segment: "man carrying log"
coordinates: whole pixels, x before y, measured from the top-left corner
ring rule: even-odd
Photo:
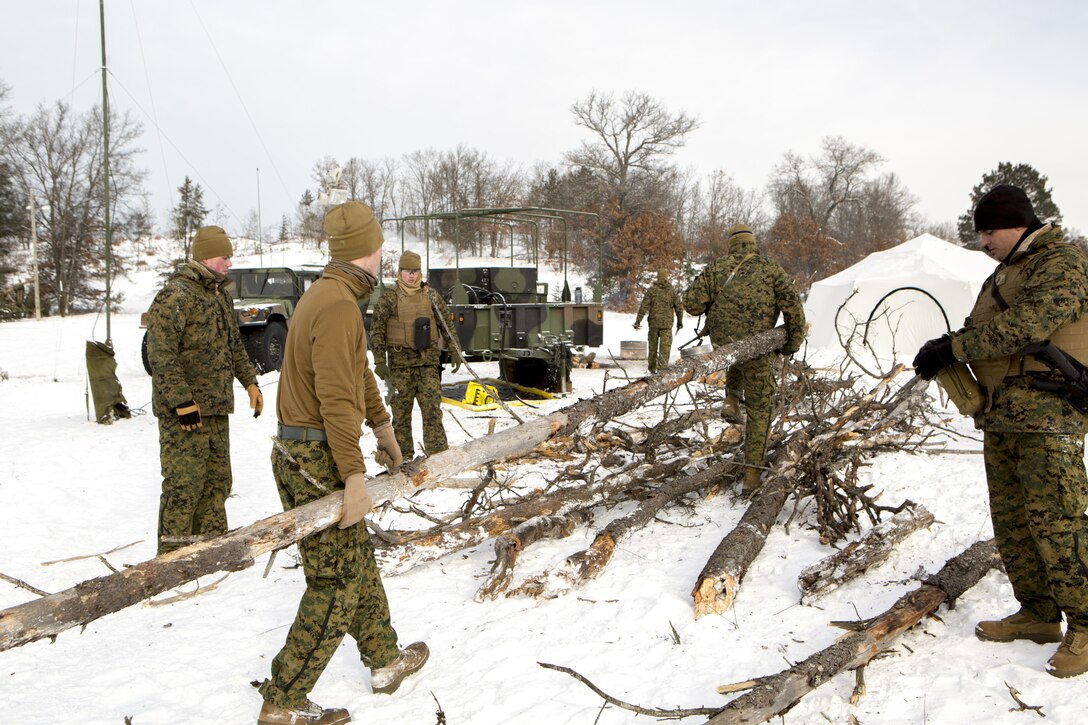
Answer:
[[[258,725],[332,725],[352,719],[345,708],[323,709],[306,698],[346,633],[354,637],[363,663],[370,667],[374,693],[392,693],[407,676],[419,670],[429,657],[428,647],[420,641],[400,650],[364,518],[373,506],[358,437],[365,419],[377,436],[376,462],[391,469],[401,464],[402,457],[367,358],[367,338],[357,303],[372,294],[384,240],[379,223],[368,206],[352,201],[333,207],[324,218],[331,258],[322,275],[299,300],[287,337],[277,400],[278,438],[272,452],[273,472],[285,511],[316,500],[337,489],[344,489],[343,510],[338,526],[304,538],[297,545],[308,585],[284,645],[271,664],[271,676],[259,687],[264,700]]]
[[[684,308],[691,315],[706,314],[711,343],[717,347],[772,329],[781,313],[784,317],[788,341],[776,352],[789,356],[799,350],[805,334],[805,317],[801,302],[789,277],[780,265],[760,254],[751,227],[737,224],[729,231],[727,255],[709,265],[684,294]],[[730,368],[727,374],[727,396],[722,413],[727,418],[738,418],[740,402],[744,402],[746,414],[744,490],[754,491],[760,486],[777,382],[772,368],[773,354],[768,354]]]
[[[1002,183],[979,198],[973,218],[982,246],[1000,264],[984,284],[964,328],[925,343],[913,362],[919,376],[928,381],[966,361],[982,389],[984,404],[975,417],[976,426],[984,431],[984,457],[994,535],[1020,610],[1002,619],[978,623],[975,635],[986,641],[1062,642],[1046,668],[1055,677],[1072,677],[1088,671],[1088,482],[1084,462],[1084,436],[1088,430],[1083,395],[1026,348],[1042,341],[1067,352],[1069,366],[1088,364],[1088,264],[1082,250],[1064,240],[1061,228],[1040,222],[1024,190]],[[1063,613],[1068,627],[1063,638],[1061,623]]]

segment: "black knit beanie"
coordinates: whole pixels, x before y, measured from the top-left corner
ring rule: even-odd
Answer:
[[[980,198],[974,211],[974,224],[976,232],[1023,227],[1029,227],[1036,217],[1031,202],[1023,189],[1012,185],[1000,184],[989,191]]]

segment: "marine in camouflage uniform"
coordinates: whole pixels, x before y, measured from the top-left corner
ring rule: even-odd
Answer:
[[[375,306],[371,324],[371,345],[375,362],[375,373],[389,384],[394,431],[404,457],[409,459],[415,456],[412,426],[412,409],[417,402],[422,413],[424,449],[429,456],[449,448],[442,420],[441,399],[441,371],[439,339],[444,339],[446,347],[456,357],[455,349],[442,322],[450,320],[448,308],[438,292],[421,280],[421,257],[414,252],[405,252],[400,257],[397,282],[394,287],[383,292]]]
[[[371,669],[375,692],[380,671],[404,665],[406,650],[399,650],[373,548],[363,517],[374,506],[366,485],[366,468],[358,439],[364,422],[373,429],[379,445],[375,459],[387,466],[399,465],[401,458],[367,356],[367,339],[357,300],[368,298],[376,281],[370,269],[376,270],[384,237],[369,207],[354,201],[331,208],[325,220],[332,259],[299,301],[289,327],[277,398],[278,440],[270,457],[278,491],[285,510],[302,506],[338,490],[345,490],[340,523],[297,542],[307,586],[283,647],[271,664],[271,676],[259,688],[265,702],[258,723],[326,725],[350,720],[346,709],[324,710],[306,698],[346,634],[354,639],[362,662]],[[426,646],[418,642],[407,649],[421,649],[425,656],[414,662],[414,672],[425,662]],[[397,669],[401,678],[411,672]]]
[[[730,229],[728,255],[708,265],[684,295],[684,309],[691,315],[706,315],[706,327],[713,345],[720,346],[772,329],[781,314],[784,318],[788,340],[779,352],[788,356],[799,350],[804,338],[805,318],[801,302],[788,275],[778,264],[760,254],[750,226],[738,225]],[[747,467],[744,486],[747,491],[759,487],[761,469],[765,464],[766,447],[777,383],[772,366],[774,355],[768,354],[747,362],[732,366],[727,373],[727,406],[742,401],[746,411],[744,458]]]
[[[924,344],[914,362],[920,376],[931,380],[938,371],[959,361],[967,362],[983,388],[987,402],[974,421],[984,433],[984,459],[995,538],[1020,611],[1002,620],[980,622],[975,633],[988,640],[1030,639],[1039,642],[1062,640],[1060,619],[1064,613],[1068,632],[1047,670],[1061,678],[1088,671],[1088,483],[1084,463],[1084,436],[1088,429],[1088,419],[1058,393],[1037,389],[1037,382],[1057,379],[1045,364],[1021,353],[1029,344],[1047,339],[1083,363],[1088,363],[1088,265],[1083,251],[1064,241],[1061,228],[1038,221],[1026,195],[1020,188],[1001,184],[982,197],[975,210],[975,226],[987,251],[1001,262],[985,283],[963,329]]]
[[[634,329],[639,329],[643,318],[647,316],[648,326],[648,370],[652,373],[668,365],[672,342],[672,325],[674,315],[677,332],[682,329],[683,309],[680,296],[668,280],[668,270],[662,269],[657,272],[657,279],[646,293],[639,308],[634,325]]]
[[[192,246],[194,260],[184,264],[157,294],[147,313],[147,353],[152,373],[152,410],[158,420],[162,482],[158,523],[158,554],[162,554],[187,545],[197,539],[226,533],[228,526],[225,502],[232,488],[228,415],[234,410],[234,378],[246,387],[257,415],[263,403],[256,382],[256,372],[245,351],[234,315],[232,297],[225,289],[232,250],[229,239],[220,227],[205,227],[198,230]]]

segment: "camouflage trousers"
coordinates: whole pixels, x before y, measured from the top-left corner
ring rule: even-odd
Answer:
[[[226,532],[228,527],[225,503],[233,488],[230,460],[229,422],[226,415],[202,417],[203,427],[190,431],[183,431],[176,417],[166,417],[158,419],[162,484],[158,520],[158,555],[192,544],[193,537],[215,536]]]
[[[653,373],[667,366],[669,361],[673,334],[671,326],[661,327],[649,326],[648,331],[648,371]]]
[[[1083,436],[1045,433],[1004,433],[986,432],[984,436],[984,457],[989,492],[991,516],[997,545],[1016,598],[1025,612],[1042,621],[1056,622],[1064,612],[1070,629],[1088,632],[1088,516],[1088,483],[1084,463]]]
[[[772,366],[773,356],[765,356],[755,360],[733,366],[727,372],[727,394],[741,400],[745,406],[746,420],[744,460],[747,465],[764,467],[769,428],[773,415],[773,408],[777,382]]]
[[[390,388],[390,406],[395,436],[405,460],[410,460],[415,456],[412,426],[412,412],[414,403],[418,402],[422,416],[425,454],[431,455],[448,449],[448,443],[442,420],[440,370],[437,365],[391,367],[388,381]]]
[[[302,539],[297,545],[307,585],[284,645],[271,664],[271,679],[266,679],[259,689],[265,700],[281,707],[294,707],[303,703],[347,633],[355,640],[362,662],[372,669],[387,665],[398,656],[397,635],[392,625],[386,596],[365,521],[345,529],[335,526]],[[284,510],[290,510],[328,494],[305,479],[299,467],[329,490],[343,490],[342,484],[328,443],[280,440],[297,463],[293,463],[274,447],[272,454],[273,473]]]

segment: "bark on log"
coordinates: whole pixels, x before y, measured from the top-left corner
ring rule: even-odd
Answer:
[[[597,534],[589,548],[569,556],[558,571],[536,577],[519,587],[519,592],[541,598],[553,598],[597,576],[610,561],[619,542],[633,531],[649,523],[666,504],[682,495],[720,483],[737,465],[732,462],[721,462],[693,475],[685,476],[664,486],[654,495],[639,504],[634,511],[611,522]]]
[[[343,492],[334,492],[326,497],[208,541],[197,543],[135,566],[121,572],[82,583],[61,592],[0,611],[0,652],[78,626],[210,573],[243,569],[251,565],[255,556],[288,545],[335,524],[342,511]],[[769,353],[785,343],[786,331],[781,327],[722,347],[703,357],[683,359],[650,378],[642,379],[543,417],[490,436],[482,437],[430,457],[402,472],[371,478],[370,490],[376,504],[431,486],[473,467],[527,452],[556,433],[572,432],[589,421],[610,419],[710,372]]]
[[[415,566],[482,543],[486,539],[506,533],[515,527],[534,518],[558,516],[563,517],[578,509],[601,504],[650,479],[655,479],[672,474],[681,467],[680,461],[666,464],[641,465],[631,470],[614,475],[593,486],[564,489],[548,495],[535,498],[510,506],[485,516],[429,531],[426,535],[403,544],[376,550],[376,556],[383,574],[388,575],[402,574]]]
[[[863,414],[881,391],[904,367],[899,365],[830,425],[826,431],[810,438],[804,430],[794,433],[775,456],[785,456],[785,461],[772,461],[772,468],[780,473],[774,476],[757,491],[739,524],[719,545],[702,571],[692,592],[696,619],[710,612],[721,614],[731,607],[741,580],[765,543],[766,537],[793,487],[792,478],[781,475],[786,469],[796,477],[797,462],[802,458],[801,448],[806,448],[804,456],[813,455],[826,445],[840,445],[845,441],[860,435],[857,431],[863,428],[866,435],[876,435],[899,422],[914,409],[913,404],[925,382],[916,376],[896,393],[899,401],[891,411],[875,422],[864,420]]]
[[[57,634],[74,626],[84,625],[101,617],[205,575],[219,571],[236,571],[252,566],[255,557],[283,546],[285,541],[295,541],[311,533],[335,524],[339,519],[343,493],[337,492],[325,498],[334,499],[336,508],[303,507],[268,518],[208,541],[182,548],[109,575],[86,581],[66,590],[0,611],[0,651]]]
[[[478,590],[474,599],[479,602],[496,599],[500,594],[506,591],[513,579],[513,571],[520,552],[533,543],[547,539],[563,538],[570,535],[576,527],[592,520],[592,507],[585,507],[571,512],[565,515],[545,516],[532,519],[521,524],[495,540],[495,561],[488,577]]]
[[[767,534],[775,522],[793,488],[796,471],[793,467],[810,439],[806,432],[800,431],[791,436],[787,443],[779,448],[771,465],[775,473],[754,494],[748,507],[737,526],[725,537],[708,560],[699,576],[692,592],[696,619],[708,613],[723,613],[731,607],[736,595],[736,591],[748,568],[765,544]]]
[[[851,543],[838,552],[807,567],[800,573],[798,582],[802,595],[801,602],[810,602],[883,562],[889,557],[895,546],[911,534],[922,528],[928,528],[934,521],[934,515],[922,506],[916,505],[900,512],[890,519],[873,527],[860,539]]]
[[[842,672],[864,666],[879,653],[889,647],[893,639],[935,611],[944,601],[952,602],[975,584],[992,568],[1000,566],[1000,559],[993,539],[983,542],[978,542],[946,564],[934,578],[902,597],[887,611],[858,625],[857,630],[843,635],[835,643],[788,669],[772,675],[719,688],[719,692],[750,691],[729,703],[722,711],[708,720],[705,725],[728,725],[764,722],[790,709],[805,695]]]

